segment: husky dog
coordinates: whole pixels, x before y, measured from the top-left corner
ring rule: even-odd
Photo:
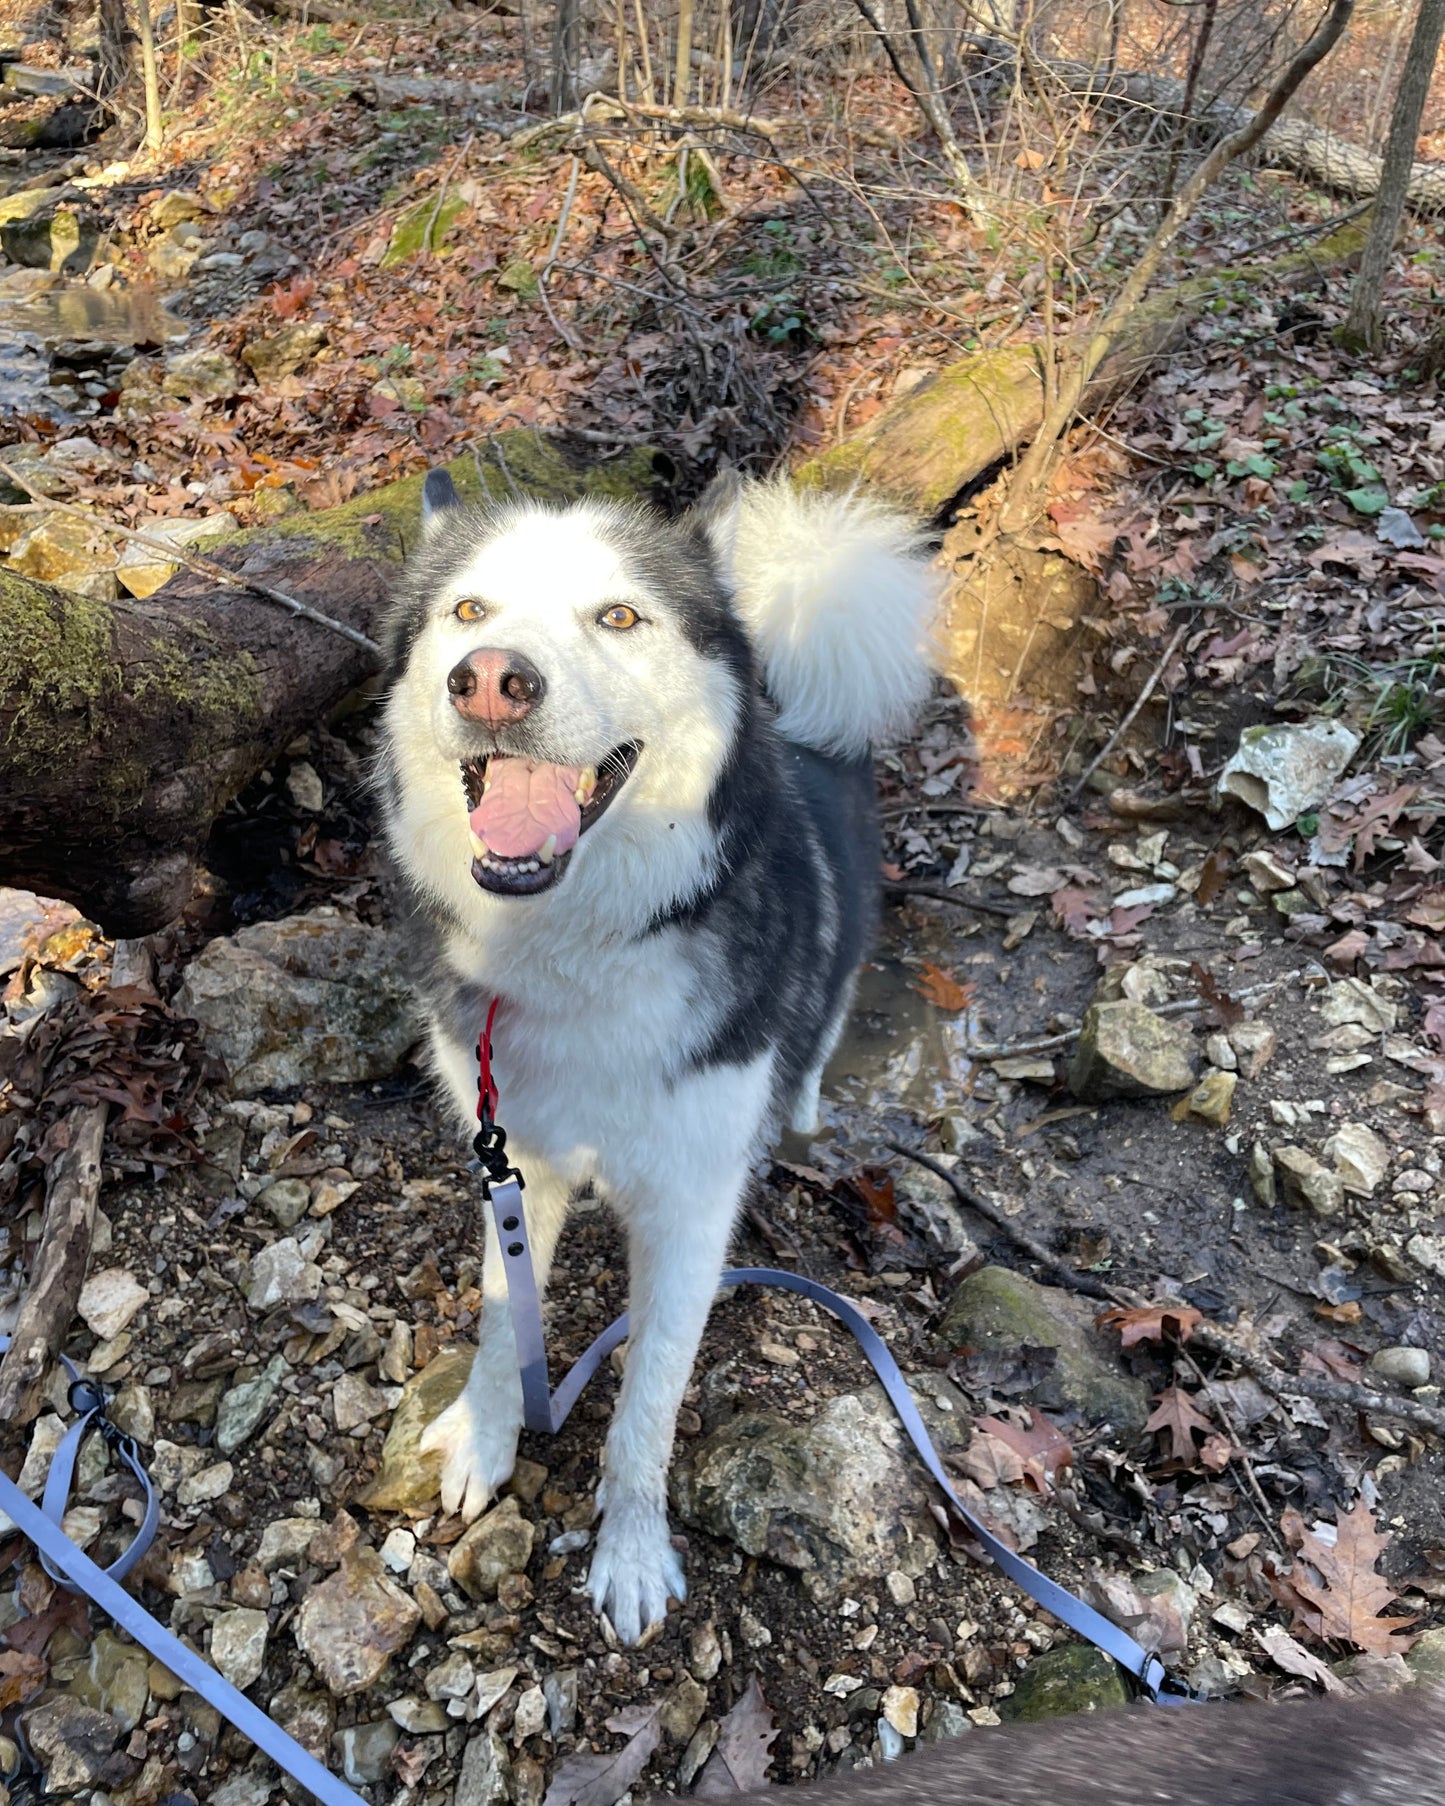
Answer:
[[[544,1283],[572,1195],[589,1182],[619,1215],[629,1239],[631,1340],[619,1401],[607,1441],[589,1593],[629,1643],[686,1593],[666,1514],[666,1479],[676,1420],[752,1164],[784,1124],[814,1129],[822,1070],[838,1038],[876,918],[879,862],[870,744],[905,727],[930,688],[928,640],[937,595],[914,530],[874,501],[729,480],[678,522],[618,503],[462,507],[449,478],[437,471],[425,482],[423,538],[389,618],[389,675],[381,779],[388,838],[435,951],[421,985],[435,1069],[465,1120],[476,1112],[478,1031],[498,998],[493,1057],[510,1157],[522,1172],[537,1282]],[[513,1470],[523,1404],[501,1256],[488,1228],[479,1349],[463,1396],[430,1427],[422,1446],[443,1456],[442,1504],[472,1520]]]

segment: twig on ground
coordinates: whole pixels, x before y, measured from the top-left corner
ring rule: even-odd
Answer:
[[[112,533],[161,555],[166,562],[178,565],[223,586],[248,591],[338,635],[367,651],[380,663],[383,655],[380,645],[370,637],[278,589],[182,547],[149,536],[102,515],[46,495],[4,460],[0,460],[0,473],[38,502],[76,517],[105,532]]]
[[[548,258],[538,276],[538,292],[549,320],[563,341],[573,350],[582,350],[582,343],[555,313],[547,285],[566,231],[576,193],[582,160],[575,154],[572,158],[569,180]]]
[[[0,1420],[14,1427],[32,1422],[43,1402],[39,1384],[69,1332],[85,1278],[102,1175],[101,1155],[109,1107],[105,1102],[75,1105],[65,1119],[69,1139],[50,1171],[43,1227],[29,1282],[7,1353],[0,1362]]]
[[[1402,1421],[1406,1421],[1445,1437],[1445,1410],[1411,1399],[1394,1398],[1357,1384],[1288,1374],[1261,1355],[1254,1354],[1217,1326],[1203,1322],[1195,1327],[1189,1339],[1194,1346],[1225,1357],[1246,1370],[1277,1397],[1302,1396]],[[1063,1262],[994,1202],[975,1190],[947,1167],[927,1155],[890,1140],[882,1145],[928,1170],[949,1185],[962,1204],[976,1211],[1023,1250],[1060,1284],[1083,1295],[1133,1309],[1153,1303],[1132,1289],[1107,1285]]]
[[[971,815],[984,816],[990,813],[984,806],[948,802],[944,803],[907,803],[891,805],[878,811],[880,819],[891,819],[912,814],[935,815]]]
[[[913,896],[928,898],[980,913],[1007,918],[1019,912],[1012,908],[967,897],[943,886],[904,880],[885,880],[883,886],[885,892],[892,895]]]
[[[1170,661],[1188,633],[1191,623],[1187,621],[1180,624],[1171,638],[1163,655],[1147,679],[1134,703],[1068,793],[1068,800],[1073,801],[1084,789],[1095,772],[1109,755],[1142,711],[1157,687]]]

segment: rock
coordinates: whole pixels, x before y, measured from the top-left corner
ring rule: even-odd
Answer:
[[[1261,850],[1249,853],[1244,857],[1242,864],[1252,886],[1261,896],[1294,888],[1298,876],[1293,869],[1286,866],[1270,852]]]
[[[2,85],[12,95],[28,97],[69,97],[77,91],[71,78],[58,70],[35,67],[16,62],[4,64]]]
[[[881,1708],[884,1720],[902,1737],[911,1738],[917,1736],[920,1699],[918,1691],[910,1686],[894,1685],[887,1688],[882,1697]]]
[[[1395,1004],[1372,985],[1353,976],[1333,981],[1320,1009],[1321,1018],[1327,1026],[1334,1027],[1357,1024],[1373,1034],[1393,1033],[1397,1023],[1397,1009]]]
[[[175,355],[167,360],[162,385],[163,393],[188,401],[224,400],[236,396],[245,385],[245,373],[230,356],[214,347],[201,346]]]
[[[504,1743],[497,1733],[479,1729],[471,1738],[464,1752],[452,1806],[506,1806],[511,1793],[511,1765]]]
[[[243,928],[236,936],[214,939],[189,967],[175,1000],[176,1009],[200,1022],[209,1046],[226,1060],[236,1091],[247,1095],[270,1087],[293,1088],[312,1083],[353,1082],[389,1076],[418,1035],[406,977],[406,957],[398,938],[324,906],[305,914]]]
[[[91,1332],[102,1338],[114,1337],[126,1329],[141,1308],[149,1302],[149,1294],[132,1273],[115,1267],[90,1275],[81,1291],[78,1307],[80,1315]]]
[[[228,1460],[200,1469],[181,1483],[176,1492],[177,1503],[184,1508],[216,1500],[230,1489],[234,1478],[234,1468]]]
[[[891,1408],[878,1387],[830,1399],[810,1422],[798,1423],[769,1412],[749,1411],[729,1420],[689,1448],[673,1474],[676,1505],[684,1521],[801,1572],[805,1588],[816,1599],[831,1600],[842,1588],[896,1568],[921,1572],[936,1551],[926,1483],[907,1455]],[[959,1425],[938,1429],[942,1442],[957,1445]],[[933,1428],[943,1414],[932,1409]]]
[[[1249,1172],[1251,1188],[1258,1203],[1267,1208],[1273,1208],[1277,1202],[1277,1189],[1273,1159],[1268,1149],[1261,1143],[1254,1143],[1251,1150]]]
[[[388,1534],[380,1548],[379,1553],[384,1564],[391,1573],[405,1574],[416,1557],[416,1537],[411,1531],[398,1526]]]
[[[151,226],[160,231],[167,231],[184,222],[200,220],[207,217],[210,211],[198,194],[188,190],[171,190],[163,194],[150,210]]]
[[[916,1603],[917,1593],[915,1581],[908,1575],[898,1570],[893,1570],[885,1576],[885,1585],[892,1603],[901,1607]]]
[[[1237,1082],[1237,1075],[1234,1071],[1216,1070],[1206,1074],[1197,1086],[1177,1105],[1172,1113],[1175,1120],[1181,1121],[1190,1115],[1217,1126],[1224,1126],[1229,1121],[1230,1109]]]
[[[1397,1346],[1381,1349],[1371,1357],[1368,1366],[1371,1373],[1405,1389],[1412,1389],[1427,1385],[1430,1379],[1431,1363],[1428,1351],[1417,1347]]]
[[[1405,1657],[1405,1662],[1417,1680],[1429,1683],[1445,1683],[1445,1627],[1430,1628],[1418,1635],[1412,1647]]]
[[[443,1733],[451,1727],[452,1722],[443,1706],[437,1702],[419,1700],[411,1695],[388,1703],[388,1712],[403,1732],[413,1736]]]
[[[348,1551],[336,1573],[310,1591],[296,1619],[296,1642],[333,1695],[344,1696],[364,1690],[379,1678],[392,1656],[408,1645],[422,1620],[418,1606],[388,1578],[376,1552],[358,1544]]]
[[[707,1706],[707,1689],[688,1675],[673,1684],[665,1696],[658,1720],[665,1735],[675,1743],[685,1746],[690,1741],[705,1713]]]
[[[307,1212],[310,1200],[309,1185],[302,1179],[281,1179],[268,1184],[257,1196],[255,1201],[264,1207],[283,1230],[293,1229]]]
[[[1387,1172],[1390,1158],[1389,1147],[1380,1136],[1363,1124],[1345,1122],[1324,1144],[1323,1151],[1338,1172],[1346,1192],[1366,1198],[1372,1195]]]
[[[224,1393],[219,1402],[215,1423],[215,1443],[223,1455],[230,1455],[255,1432],[265,1417],[281,1381],[288,1369],[283,1357],[277,1354],[260,1374]]]
[[[1207,1037],[1205,1045],[1205,1054],[1210,1063],[1221,1071],[1237,1072],[1238,1060],[1235,1051],[1224,1034],[1216,1033]]]
[[[1139,1434],[1149,1414],[1148,1387],[1123,1371],[1109,1342],[1094,1329],[1092,1310],[1082,1301],[1058,1288],[1046,1287],[1004,1268],[988,1266],[965,1278],[955,1291],[932,1338],[936,1346],[951,1351],[966,1348],[1012,1350],[1024,1345],[1057,1349],[1055,1369],[1029,1396],[1044,1409],[1076,1409],[1092,1423],[1111,1421],[1125,1435]]]
[[[393,1325],[379,1363],[379,1376],[385,1382],[405,1386],[410,1380],[413,1361],[413,1335],[410,1325],[399,1318]]]
[[[21,1715],[20,1724],[30,1748],[46,1774],[45,1793],[63,1795],[84,1787],[121,1785],[134,1772],[136,1765],[115,1749],[123,1731],[117,1720],[67,1695],[60,1695]]]
[[[276,333],[246,342],[241,351],[241,359],[251,370],[258,381],[271,382],[294,373],[309,361],[326,340],[327,330],[323,324],[295,322],[285,326]]]
[[[473,1695],[477,1685],[477,1670],[463,1651],[458,1650],[428,1671],[424,1683],[428,1698],[434,1701],[467,1700]],[[491,1693],[492,1704],[506,1691],[517,1673],[515,1667],[496,1671],[490,1678],[495,1686],[483,1690]]]
[[[886,1763],[896,1761],[904,1752],[906,1745],[904,1738],[885,1717],[880,1717],[877,1722],[876,1729],[880,1759]]]
[[[57,513],[42,516],[36,525],[13,542],[10,549],[9,568],[72,593],[103,602],[115,599],[117,554],[101,530],[76,517]]]
[[[122,546],[114,572],[120,584],[133,597],[144,599],[156,593],[181,568],[180,561],[166,557],[164,551],[131,541]],[[150,540],[177,549],[191,547],[236,531],[237,523],[228,512],[216,515],[172,520],[142,520],[137,527]]]
[[[336,1734],[335,1740],[340,1756],[345,1780],[354,1786],[365,1786],[387,1779],[390,1774],[392,1756],[400,1740],[400,1733],[395,1723],[383,1720],[345,1728]]]
[[[324,1762],[329,1755],[336,1717],[336,1707],[330,1696],[316,1689],[294,1684],[288,1686],[272,1697],[269,1706],[270,1715],[304,1748],[318,1760]]]
[[[181,222],[153,242],[147,253],[147,261],[153,274],[168,282],[184,282],[200,254],[201,246],[199,233],[192,222]]]
[[[371,1512],[418,1511],[437,1497],[440,1487],[440,1456],[420,1454],[418,1445],[426,1427],[460,1395],[470,1369],[474,1351],[459,1348],[443,1350],[419,1373],[406,1382],[404,1393],[390,1424],[377,1476],[358,1496],[358,1502]]]
[[[1291,826],[1325,799],[1360,745],[1360,737],[1338,721],[1315,721],[1307,723],[1245,729],[1235,754],[1225,765],[1219,778],[1219,790],[1239,798],[1264,817],[1269,827],[1277,832]]]
[[[1345,1188],[1341,1176],[1323,1166],[1304,1149],[1290,1144],[1273,1150],[1273,1162],[1282,1182],[1285,1198],[1292,1203],[1308,1207],[1321,1216],[1332,1216],[1343,1208]]]
[[[963,1707],[955,1701],[944,1699],[935,1699],[931,1713],[922,1734],[922,1740],[925,1744],[953,1740],[975,1729]]]
[[[210,1660],[222,1675],[236,1687],[243,1690],[254,1682],[262,1672],[269,1626],[267,1613],[261,1610],[242,1608],[223,1613],[213,1622],[211,1633]]]
[[[1000,1716],[1012,1721],[1029,1722],[1070,1714],[1123,1708],[1130,1702],[1120,1668],[1111,1659],[1088,1644],[1074,1644],[1042,1653],[1031,1662],[1019,1677],[1013,1694],[999,1704]]]
[[[522,1518],[516,1499],[509,1496],[478,1520],[451,1549],[447,1564],[450,1575],[471,1599],[493,1599],[504,1576],[523,1572],[531,1555],[536,1534],[532,1523]]]
[[[246,1301],[252,1310],[266,1311],[279,1304],[297,1304],[316,1300],[321,1288],[322,1276],[320,1268],[306,1258],[298,1241],[293,1237],[286,1237],[260,1250],[250,1263],[247,1275]]]
[[[1139,1004],[1125,1000],[1091,1005],[1085,1015],[1082,1030],[1068,1073],[1068,1087],[1082,1101],[1103,1101],[1115,1098],[1160,1095],[1181,1091],[1195,1084],[1195,1059],[1190,1032],[1185,1026],[1168,1021]]]
[[[1234,1025],[1226,1031],[1226,1039],[1236,1057],[1241,1075],[1251,1080],[1259,1076],[1276,1052],[1278,1043],[1274,1030],[1261,1021],[1245,1021]]]
[[[513,1744],[520,1745],[530,1737],[542,1734],[547,1722],[547,1708],[542,1686],[534,1684],[523,1691],[516,1705],[512,1729]],[[679,1684],[690,1687],[694,1684],[689,1681]]]
[[[81,275],[89,264],[100,238],[100,224],[93,216],[57,199],[60,190],[28,190],[6,196],[0,203],[0,247],[10,262],[29,268]]]
[[[113,1631],[104,1628],[95,1635],[84,1665],[70,1678],[68,1690],[76,1699],[113,1719],[123,1733],[133,1731],[145,1715],[151,1689],[148,1676],[149,1662],[145,1652],[134,1645],[121,1642]]]
[[[344,1434],[364,1425],[387,1412],[390,1404],[384,1394],[354,1373],[345,1373],[336,1382],[331,1394],[336,1429]]]
[[[312,1543],[319,1534],[321,1527],[317,1519],[297,1517],[275,1520],[265,1526],[256,1558],[257,1565],[268,1574],[279,1567],[298,1568],[306,1559]]]

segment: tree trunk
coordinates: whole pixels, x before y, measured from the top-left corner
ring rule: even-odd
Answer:
[[[794,474],[797,482],[824,487],[845,487],[860,480],[922,515],[935,515],[964,488],[1033,439],[1045,416],[1044,346],[1041,341],[976,354],[938,371],[837,447],[803,464]],[[1263,264],[1222,271],[1155,294],[1129,316],[1085,391],[1084,409],[1097,412],[1179,345],[1209,302],[1233,285],[1310,286],[1331,270],[1345,268],[1359,256],[1365,232],[1363,223],[1353,223],[1310,249]],[[1092,335],[1087,328],[1074,336],[1081,352]]]
[[[552,65],[549,98],[553,114],[559,116],[573,111],[579,103],[578,72],[580,37],[580,0],[557,0],[552,41]]]
[[[160,150],[163,139],[163,128],[156,49],[149,0],[136,0],[139,38],[141,54],[146,126],[146,150],[153,155]]]
[[[1344,343],[1362,349],[1377,349],[1381,338],[1381,305],[1384,282],[1408,195],[1421,121],[1445,27],[1445,0],[1422,0],[1396,95],[1372,222],[1352,292],[1350,309],[1340,335]]]
[[[190,894],[197,860],[220,809],[300,731],[324,719],[337,702],[373,673],[374,659],[364,648],[262,599],[183,571],[149,600],[98,601],[0,573],[0,882],[71,900],[112,934],[141,936],[174,920]],[[320,514],[290,517],[223,542],[214,561],[244,571],[363,632],[372,631],[420,518],[419,475]],[[581,473],[554,448],[521,430],[498,437],[501,455],[459,458],[449,468],[462,495],[507,497],[512,481],[543,495],[647,493],[650,453]]]

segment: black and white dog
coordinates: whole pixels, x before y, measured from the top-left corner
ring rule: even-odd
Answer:
[[[509,1153],[525,1175],[531,1244],[542,1284],[574,1193],[589,1181],[618,1213],[629,1235],[631,1335],[621,1396],[607,1442],[590,1595],[631,1643],[685,1588],[666,1518],[666,1479],[676,1420],[752,1164],[784,1123],[814,1128],[822,1071],[839,1035],[876,914],[879,862],[869,745],[905,726],[927,692],[935,587],[912,528],[867,499],[800,493],[781,483],[724,483],[680,522],[621,505],[461,507],[449,478],[434,472],[425,483],[425,535],[391,615],[382,781],[389,842],[436,942],[423,990],[436,1069],[466,1120],[475,1115],[477,1034],[493,997],[500,998],[493,1051]],[[443,1455],[443,1506],[473,1519],[513,1470],[523,1405],[500,1255],[489,1231],[479,1351],[463,1396],[431,1426],[423,1446]]]

